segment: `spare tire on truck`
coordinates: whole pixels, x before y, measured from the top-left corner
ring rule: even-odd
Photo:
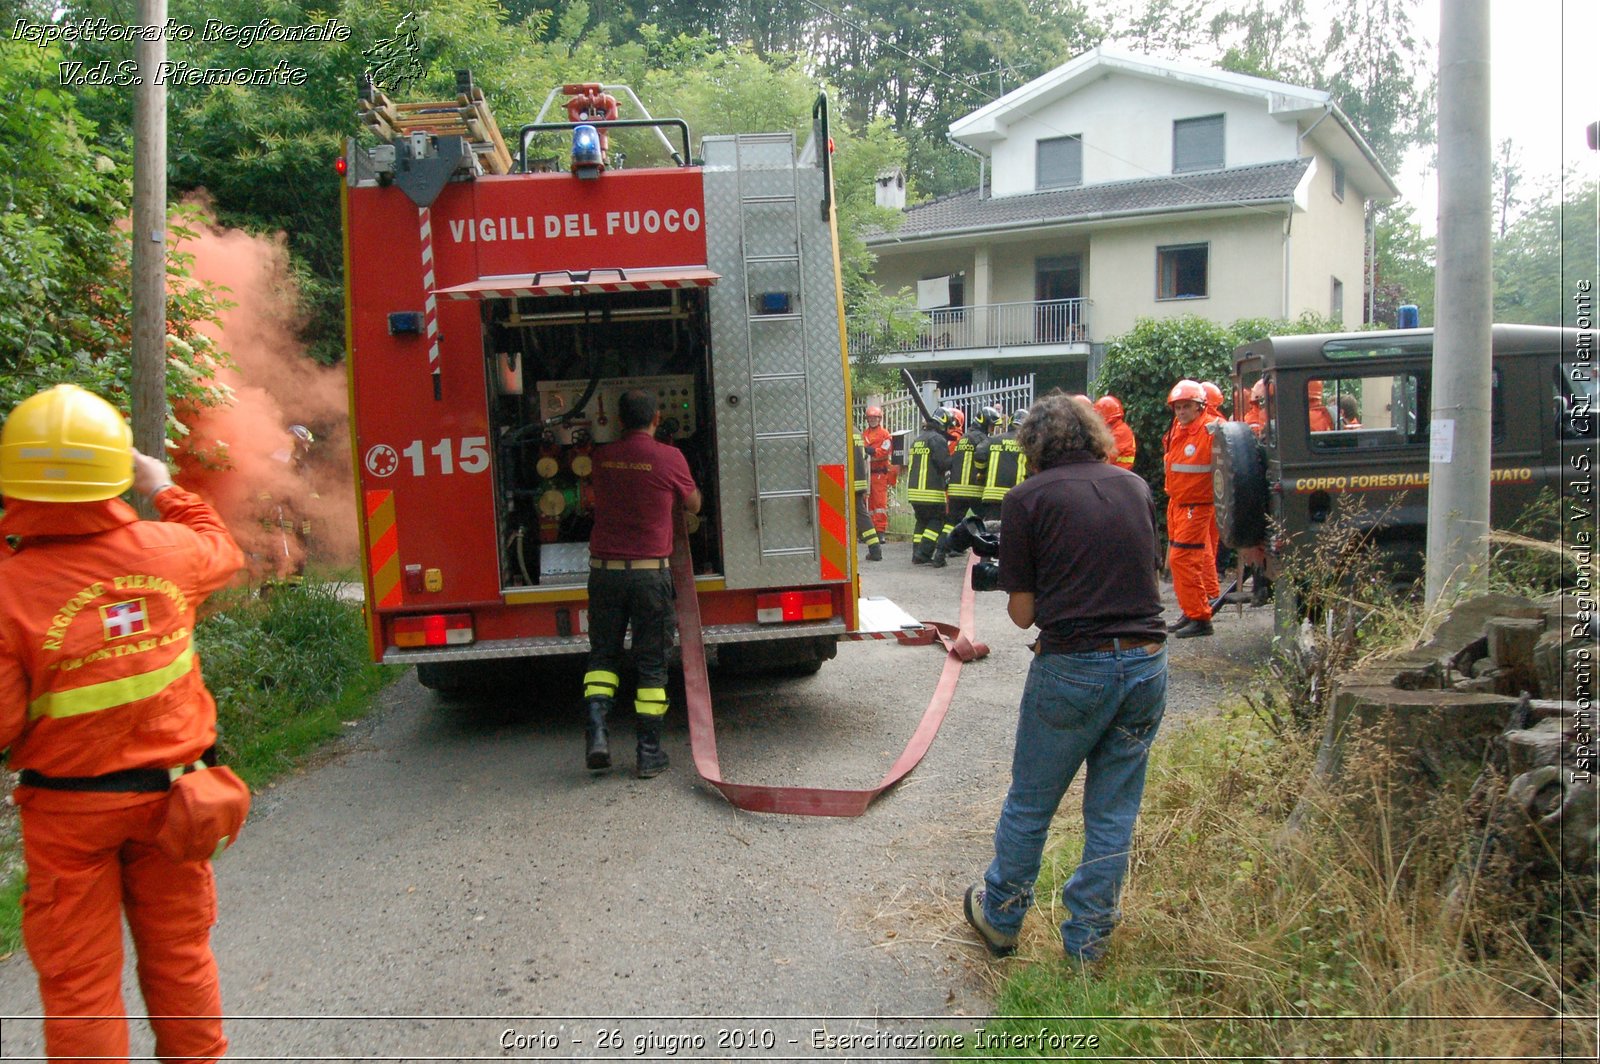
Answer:
[[[1212,430],[1213,487],[1216,519],[1222,543],[1231,548],[1254,547],[1265,542],[1267,530],[1268,498],[1266,474],[1262,450],[1258,440],[1248,425],[1241,422],[1218,422]]]

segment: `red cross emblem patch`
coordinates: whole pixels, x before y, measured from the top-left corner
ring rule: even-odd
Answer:
[[[141,597],[100,607],[105,640],[113,640],[142,634],[150,630],[145,599]]]

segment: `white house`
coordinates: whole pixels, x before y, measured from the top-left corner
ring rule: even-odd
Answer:
[[[1195,314],[1224,323],[1243,317],[1293,318],[1308,310],[1353,323],[1364,319],[1369,204],[1390,202],[1400,193],[1365,141],[1326,92],[1098,47],[952,124],[951,142],[978,155],[987,179],[980,187],[910,207],[898,228],[866,240],[879,259],[874,280],[890,293],[910,286],[925,313],[917,340],[882,354],[886,364],[906,364],[948,386],[1035,370],[1041,386],[1085,390],[1105,338],[1130,330],[1137,318]],[[859,346],[882,334],[873,322],[855,321],[851,341]]]

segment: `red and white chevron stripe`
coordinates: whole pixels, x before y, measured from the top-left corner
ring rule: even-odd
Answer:
[[[440,353],[432,230],[430,208],[419,208],[419,218],[423,272],[425,327],[429,346],[429,372],[437,378],[440,371]]]

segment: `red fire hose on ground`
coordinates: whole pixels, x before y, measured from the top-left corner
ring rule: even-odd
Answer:
[[[678,514],[672,568],[676,597],[676,611],[692,753],[698,773],[738,808],[746,811],[819,816],[860,816],[878,795],[898,782],[916,766],[932,744],[951,702],[964,663],[986,656],[989,647],[974,641],[974,595],[969,574],[976,557],[969,559],[968,575],[963,578],[958,627],[942,622],[923,622],[931,637],[901,642],[931,643],[935,638],[947,653],[940,679],[917,727],[900,756],[876,786],[864,789],[779,786],[734,783],[723,779],[718,760],[712,707],[698,603],[685,519]]]

